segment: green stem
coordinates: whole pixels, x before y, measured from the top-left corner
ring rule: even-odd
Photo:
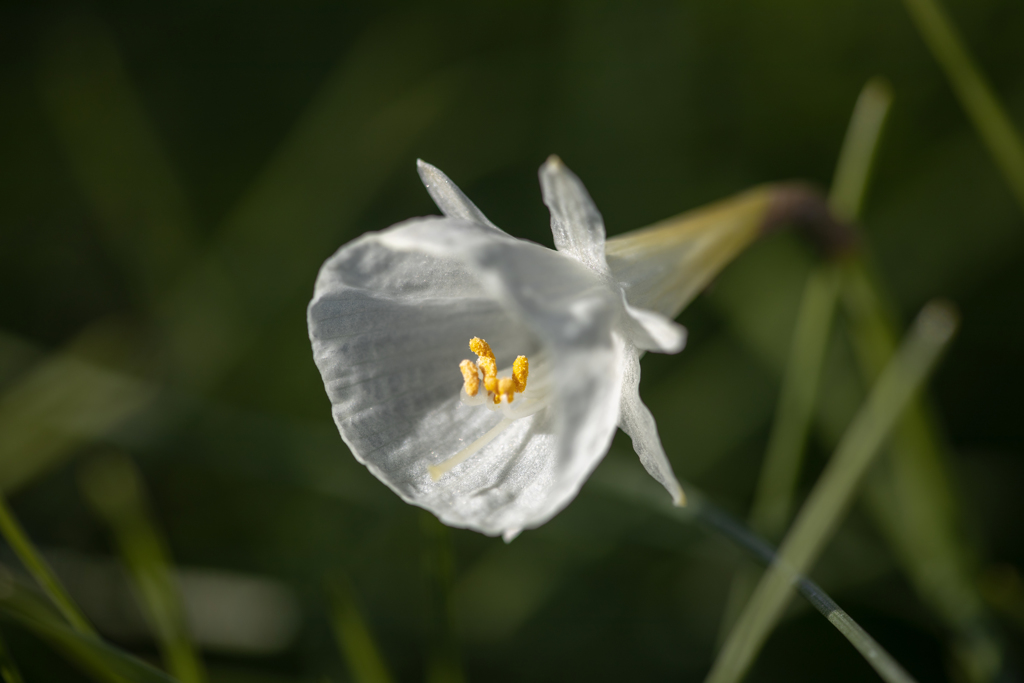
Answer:
[[[750,525],[757,532],[773,540],[781,537],[790,519],[807,439],[813,417],[820,379],[841,282],[842,268],[833,262],[816,266],[808,276],[798,312],[775,415],[750,514]],[[856,222],[860,215],[883,128],[892,104],[891,86],[883,79],[876,77],[866,83],[857,99],[838,159],[828,203],[833,214],[849,224]],[[732,584],[720,628],[720,640],[724,640],[736,617],[756,585],[758,574],[753,567],[741,566]]]
[[[814,268],[806,283],[798,314],[774,423],[751,510],[750,523],[754,530],[771,539],[779,539],[790,518],[807,436],[812,417],[822,367],[838,293],[839,272],[833,265]]]
[[[808,432],[812,419],[821,371],[839,291],[840,271],[833,263],[815,267],[806,283],[782,383],[778,406],[754,500],[750,520],[752,528],[770,538],[778,538],[788,524]],[[838,160],[829,201],[830,208],[842,220],[851,223],[859,218],[883,127],[892,103],[891,87],[883,79],[874,78],[865,85],[856,103]]]
[[[777,561],[777,554],[771,544],[710,502],[702,492],[691,484],[683,483],[689,500],[686,507],[669,506],[658,491],[651,491],[652,481],[645,475],[634,476],[634,470],[606,462],[593,476],[592,481],[606,493],[633,504],[648,508],[681,523],[696,523],[730,540],[756,560],[770,566]],[[888,683],[914,683],[914,681],[890,655],[816,584],[804,575],[794,577],[794,586],[801,595],[836,627]]]
[[[912,676],[848,614],[816,584],[801,574],[793,576],[793,586],[804,597],[844,635],[847,639],[879,674],[881,678],[889,683],[916,683]],[[722,512],[703,502],[697,512],[699,521],[724,535],[748,551],[763,563],[771,567],[779,558],[769,544]]]
[[[1003,648],[976,586],[974,554],[960,531],[958,500],[935,421],[923,401],[918,399],[911,404],[894,433],[889,454],[872,474],[865,488],[865,502],[918,593],[954,631],[953,656],[969,682],[995,681],[1004,664]],[[873,383],[896,350],[897,328],[884,294],[863,263],[850,263],[844,276],[842,298],[849,322],[850,336],[865,384]]]
[[[924,383],[956,329],[956,316],[947,305],[932,302],[924,308],[894,358],[888,363],[861,409],[843,437],[833,456],[798,515],[782,544],[777,561],[768,569],[715,661],[707,679],[708,683],[734,683],[743,677],[785,608],[793,582],[808,571],[843,518],[866,472],[905,409]]]

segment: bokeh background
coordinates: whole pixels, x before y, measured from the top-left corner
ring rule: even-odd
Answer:
[[[936,294],[957,303],[963,329],[933,381],[928,401],[938,421],[964,562],[1011,681],[1022,671],[1024,466],[1024,216],[901,3],[894,0],[787,1],[303,2],[6,3],[0,10],[0,484],[21,521],[105,638],[155,663],[159,652],[121,571],[110,511],[95,500],[134,486],[89,466],[120,454],[137,467],[138,497],[179,570],[181,591],[211,682],[355,681],[343,624],[363,624],[395,681],[459,680],[449,661],[455,652],[466,680],[702,680],[713,658],[740,552],[720,537],[617,498],[592,481],[558,518],[510,543],[438,525],[402,502],[354,461],[335,431],[306,335],[305,309],[319,264],[349,238],[413,216],[436,213],[414,170],[417,157],[441,167],[499,225],[513,234],[552,245],[535,171],[554,152],[583,179],[614,235],[766,182],[800,177],[827,189],[855,99],[869,77],[884,75],[896,96],[862,218],[868,253],[902,323]],[[746,518],[769,431],[800,293],[816,255],[791,234],[757,243],[680,317],[692,335],[681,356],[644,358],[643,389],[677,473],[736,516]],[[909,581],[905,562],[867,506],[857,504],[811,575],[921,681],[967,680],[958,662],[956,624]],[[875,674],[819,614],[795,602],[751,671],[750,681],[872,680]],[[1015,122],[1024,125],[1024,4],[1011,0],[945,3]],[[10,620],[0,629],[27,681],[88,680],[53,644]],[[829,351],[821,394],[833,426],[851,416],[861,391],[840,320]],[[839,435],[826,426],[813,431],[800,491],[811,487]],[[625,439],[618,438],[606,464],[640,471]],[[17,575],[18,563],[6,549],[0,560]]]

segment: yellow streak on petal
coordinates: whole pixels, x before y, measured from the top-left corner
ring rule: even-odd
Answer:
[[[428,465],[427,470],[432,480],[436,482],[447,472],[473,455],[497,436],[514,421],[512,419],[505,418],[483,435],[477,439],[468,446],[450,458],[436,465]]]

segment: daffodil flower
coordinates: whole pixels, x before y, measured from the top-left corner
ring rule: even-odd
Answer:
[[[767,205],[767,194],[754,192],[721,216],[649,228],[606,241],[603,219],[579,179],[554,156],[539,169],[543,198],[550,211],[555,250],[511,236],[494,225],[439,169],[419,161],[419,175],[444,216],[416,218],[362,236],[341,247],[321,268],[308,309],[309,336],[339,431],[356,458],[404,500],[433,512],[445,523],[511,539],[524,529],[542,525],[570,502],[608,450],[617,426],[628,434],[643,465],[680,506],[685,498],[661,443],[653,416],[639,396],[640,355],[647,350],[674,354],[683,348],[687,333],[672,319],[729,259],[756,236]]]

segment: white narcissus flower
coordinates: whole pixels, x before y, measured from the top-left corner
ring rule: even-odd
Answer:
[[[357,459],[404,500],[433,512],[445,523],[511,539],[522,530],[543,524],[568,504],[607,451],[617,426],[626,432],[647,471],[666,488],[677,505],[685,497],[662,447],[653,416],[639,397],[640,355],[647,350],[676,354],[685,345],[685,329],[671,320],[721,267],[756,236],[767,205],[767,193],[755,190],[734,200],[727,211],[637,231],[606,241],[603,219],[579,179],[554,156],[539,170],[544,202],[549,208],[556,251],[509,235],[495,226],[439,169],[419,161],[420,176],[444,217],[414,218],[379,232],[368,233],[341,247],[321,268],[308,309],[309,336],[341,436]],[[467,344],[477,337],[475,351],[494,349],[474,362]]]

